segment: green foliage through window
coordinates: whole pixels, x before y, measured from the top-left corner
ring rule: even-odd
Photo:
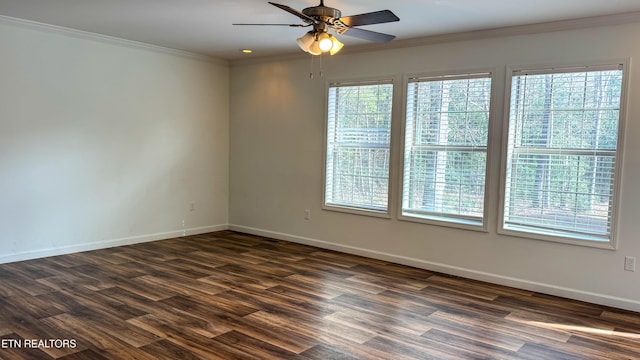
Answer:
[[[393,87],[392,83],[370,84],[342,86],[337,84],[330,87],[329,92],[327,132],[327,144],[325,201],[326,205],[378,211],[387,211],[389,186],[389,165]]]
[[[508,229],[589,240],[609,241],[611,236],[618,137],[622,83],[622,71],[617,65],[602,69],[572,69],[566,72],[558,71],[516,72],[512,77],[509,136],[504,209],[504,227]]]
[[[489,73],[446,77],[422,78],[411,78],[408,85],[403,183],[402,215],[412,217],[458,222],[470,222],[475,225],[482,225],[485,199],[485,181],[491,90],[491,78]]]

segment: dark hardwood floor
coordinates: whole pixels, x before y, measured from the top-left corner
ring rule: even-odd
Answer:
[[[449,276],[432,272],[296,244],[227,231],[0,265],[0,359],[381,359],[640,359],[640,314],[566,299]]]

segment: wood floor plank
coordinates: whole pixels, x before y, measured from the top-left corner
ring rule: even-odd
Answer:
[[[47,318],[41,320],[41,323],[61,331],[67,331],[72,335],[72,339],[76,340],[78,347],[90,349],[92,348],[99,349],[104,349],[113,347],[120,348],[124,350],[130,348],[124,343],[101,330],[89,326],[83,319],[67,313]]]
[[[317,249],[312,253],[308,255],[312,258],[327,262],[344,267],[348,267],[350,268],[358,265],[362,265],[367,264],[375,266],[385,266],[391,264],[387,261],[369,258],[356,255],[348,254],[332,250],[322,249]]]
[[[22,278],[28,278],[34,280],[55,275],[55,272],[48,268],[36,263],[35,261],[26,261],[22,262],[17,262],[5,264],[0,265],[0,269],[7,271],[13,274],[19,274]],[[5,277],[9,275],[6,273],[2,273],[0,276]]]
[[[180,346],[175,343],[165,339],[164,339],[142,347],[139,349],[153,356],[158,360],[174,360],[178,359],[183,360],[202,360],[206,358],[197,355],[187,348]]]
[[[67,306],[74,303],[80,306],[73,306],[66,312],[73,315],[86,309],[90,309],[100,311],[109,314],[114,318],[124,320],[144,314],[145,312],[138,306],[110,298],[103,295],[102,291],[95,291],[81,287],[77,287],[63,290],[59,292],[60,297],[51,300],[56,304],[61,304],[57,301],[62,301],[62,306]]]
[[[189,350],[194,355],[205,360],[224,360],[249,358],[245,355],[239,355],[237,350],[229,349],[220,345],[220,344],[213,339],[202,336],[192,336],[188,334],[184,334],[180,335],[170,335],[166,340],[172,344],[180,348]]]
[[[579,360],[585,358],[583,354],[576,354],[567,352],[557,348],[553,348],[549,346],[539,344],[529,343],[524,345],[522,349],[518,352],[518,356],[522,359],[539,360]]]
[[[540,329],[535,327],[522,324],[514,324],[502,318],[485,316],[476,318],[472,318],[459,314],[455,314],[442,311],[438,311],[429,316],[429,324],[435,329],[447,332],[451,334],[461,336],[477,342],[484,342],[507,350],[518,351],[526,342],[544,343],[561,341],[566,342],[571,335],[564,332],[551,330]]]
[[[51,292],[55,290],[38,282],[38,280],[26,275],[20,271],[13,271],[6,267],[4,268],[0,268],[0,288],[3,292],[0,292],[0,296],[35,296]],[[4,294],[4,289],[8,290],[10,294]]]
[[[377,295],[382,299],[389,301],[394,300],[400,302],[414,303],[420,305],[439,310],[470,317],[481,317],[485,315],[489,315],[497,317],[503,317],[509,315],[509,311],[501,307],[496,307],[491,302],[481,301],[463,297],[458,294],[438,289],[433,289],[428,287],[417,292],[409,290],[389,290]]]
[[[376,335],[383,335],[388,337],[399,338],[414,336],[418,336],[431,328],[428,324],[414,325],[400,319],[396,321],[390,317],[380,316],[367,312],[348,309],[325,317],[325,319],[362,331],[366,330],[370,330],[376,333]]]
[[[400,359],[405,359],[409,358],[407,354],[396,351],[386,351],[365,344],[361,344],[339,338],[340,339],[333,339],[325,344],[317,345],[301,353],[301,355],[315,359],[314,353],[318,352],[318,347],[323,346],[319,349],[326,351],[328,350],[337,355],[337,357],[318,358],[321,359],[385,359],[391,360]]]
[[[68,268],[76,266],[90,264],[85,261],[79,258],[74,256],[69,256],[73,254],[68,254],[66,255],[54,256],[42,259],[29,260],[29,262],[36,263],[41,266],[41,265],[49,263],[62,268]]]
[[[377,276],[413,280],[425,280],[436,273],[427,270],[414,268],[406,266],[382,262],[364,262],[351,267],[349,270],[365,274],[374,274]]]
[[[20,314],[24,314],[35,319],[39,319],[63,313],[65,311],[46,299],[51,293],[41,295],[35,296],[24,296],[17,299],[7,298],[3,300],[16,305],[22,313]],[[15,303],[19,300],[19,304],[15,304]],[[0,300],[0,304],[2,304],[2,300]],[[8,309],[4,310],[8,312]]]
[[[475,358],[488,358],[511,359],[516,359],[517,357],[516,350],[507,349],[497,342],[487,341],[478,341],[472,337],[462,336],[438,329],[432,329],[421,336],[433,341],[445,344],[456,349],[463,349],[473,353]]]
[[[0,359],[285,359],[640,359],[640,313],[633,312],[496,285],[284,241],[230,231],[211,233],[0,265],[0,340],[50,339],[63,338],[76,340],[76,347],[35,349],[0,347]]]
[[[167,287],[160,287],[151,282],[145,281],[145,277],[137,277],[139,278],[127,279],[123,279],[118,283],[117,287],[127,290],[133,293],[151,300],[152,301],[157,301],[169,298],[179,294]]]
[[[588,354],[594,358],[625,359],[638,359],[638,353],[637,347],[639,339],[632,340],[619,337],[615,335],[609,336],[595,336],[573,335],[568,341],[566,346],[563,346],[563,350],[567,350],[577,354]]]
[[[119,264],[127,261],[117,255],[121,252],[116,248],[109,248],[107,249],[102,249],[89,252],[85,252],[69,254],[69,257],[74,258],[88,265],[89,264],[100,266],[108,264]]]
[[[348,282],[353,282],[365,284],[374,285],[384,288],[385,290],[394,289],[406,289],[418,291],[426,288],[430,284],[426,281],[422,281],[410,280],[394,278],[385,278],[377,276],[373,276],[366,274],[358,274],[347,278]]]
[[[304,358],[318,360],[332,359],[337,360],[358,360],[362,358],[353,356],[342,351],[338,348],[334,346],[325,344],[319,344],[301,353]]]
[[[356,275],[358,273],[347,268],[338,268],[312,258],[308,258],[302,261],[290,262],[275,262],[271,261],[267,263],[263,263],[263,265],[271,264],[271,266],[275,266],[290,271],[294,276],[294,274],[306,276],[311,276],[320,274],[324,274],[343,278],[347,278]]]
[[[38,279],[38,282],[48,287],[57,291],[61,291],[65,289],[78,287],[79,286],[84,286],[92,290],[98,290],[116,285],[111,281],[99,281],[95,279],[90,279],[78,277],[71,273],[63,275],[59,275]]]
[[[57,289],[82,286],[95,291],[115,286],[119,283],[119,280],[127,276],[122,276],[112,268],[108,268],[109,264],[99,266],[91,264],[90,264],[73,267],[65,273],[48,278],[40,279],[38,281],[47,285],[53,283],[58,284]]]
[[[412,341],[401,341],[386,337],[378,336],[364,344],[372,348],[385,353],[396,354],[402,354],[403,358],[420,360],[429,359],[437,360],[444,359],[475,359],[480,358],[478,354],[462,349],[453,349],[445,343],[443,344],[436,341],[424,340],[424,344],[418,344]]]
[[[147,275],[137,278],[137,281],[143,282],[148,286],[156,286],[174,294],[179,294],[188,296],[205,295],[213,295],[228,290],[228,288],[217,286],[189,278],[186,278],[178,274],[170,276],[156,275]]]
[[[161,301],[177,308],[188,309],[188,312],[194,315],[225,326],[237,331],[240,331],[247,335],[280,347],[289,351],[297,353],[315,345],[314,340],[302,334],[297,334],[286,329],[272,324],[267,324],[261,323],[252,318],[248,313],[246,316],[236,316],[212,311],[210,307],[204,304],[189,299],[178,297]]]
[[[315,339],[319,343],[334,343],[339,339],[353,343],[361,344],[369,340],[377,335],[373,328],[358,328],[344,324],[338,321],[334,321],[331,317],[327,316],[320,318],[314,316],[308,315],[297,317],[291,317],[278,313],[274,313],[267,311],[259,311],[246,316],[261,323],[277,325],[290,330],[295,333],[305,335],[306,337]]]
[[[496,299],[500,295],[493,289],[487,289],[473,282],[469,283],[453,278],[445,276],[434,275],[429,278],[427,282],[429,287],[437,289],[443,289],[447,291],[452,291],[462,295],[462,296],[482,299],[491,301]]]
[[[181,269],[184,271],[188,271],[184,277],[190,278],[197,277],[197,274],[205,274],[202,276],[207,276],[211,274],[216,272],[216,267],[227,265],[225,264],[204,264],[193,261],[188,254],[183,254],[175,259],[164,262],[167,265],[171,267],[171,269]]]
[[[367,287],[356,283],[350,283],[342,281],[342,278],[329,275],[319,275],[311,276],[307,275],[293,274],[295,275],[288,276],[287,279],[293,281],[309,285],[313,288],[320,289],[332,295],[331,298],[336,297],[346,293],[357,295],[373,292],[374,293],[378,293],[385,290],[384,288],[372,286]],[[374,291],[370,289],[374,287]]]
[[[186,334],[204,336],[210,338],[216,337],[232,330],[224,325],[215,324],[209,321],[191,316],[187,316],[179,317],[174,313],[167,311],[158,315],[154,314],[150,314],[127,320],[127,322],[157,336],[161,338],[166,338],[171,335],[180,336]]]
[[[272,359],[276,360],[283,359],[292,359],[298,357],[296,353],[287,350],[252,337],[240,332],[234,330],[226,333],[219,336],[215,337],[215,341],[225,345],[225,349],[230,352],[233,350],[241,352],[237,355],[240,357],[244,357],[260,359]]]
[[[561,299],[556,297],[542,296],[535,294],[527,297],[519,296],[500,296],[494,300],[495,304],[505,305],[509,308],[516,308],[533,312],[537,312],[543,314],[548,313],[561,315],[566,314],[570,317],[574,314],[581,314],[594,317],[598,317],[602,314],[603,310],[602,306],[597,306],[593,304],[589,304],[567,299]]]
[[[230,313],[219,307],[209,307],[209,311],[205,313],[201,316],[195,312],[190,310],[189,304],[178,305],[179,301],[174,303],[158,302],[154,302],[122,289],[116,288],[100,292],[106,296],[120,301],[127,302],[137,307],[154,318],[161,319],[158,323],[153,324],[149,324],[148,320],[141,322],[146,323],[142,328],[150,332],[156,333],[147,326],[154,326],[160,324],[155,328],[165,332],[167,328],[171,330],[184,328],[185,332],[194,329],[199,329],[197,332],[206,336],[213,336],[210,334],[223,333],[230,330],[229,328],[224,328],[223,324],[212,322],[209,317],[215,318]],[[256,311],[256,309],[243,309],[242,315]],[[137,318],[126,320],[133,324],[141,320]],[[147,318],[144,313],[141,318]]]
[[[94,329],[98,329],[104,333],[109,335],[125,343],[135,347],[143,346],[153,342],[159,340],[157,336],[143,329],[131,325],[125,321],[121,321],[107,313],[97,310],[85,308],[80,311],[74,311],[73,315],[77,321],[84,323]]]
[[[63,356],[57,359],[64,360],[85,360],[89,359],[94,360],[109,360],[109,359],[91,349],[87,349],[67,355]]]
[[[638,322],[638,313],[619,309],[605,308],[601,315],[600,314],[600,319],[607,321],[611,321],[612,323],[622,327],[633,328],[640,331],[640,322]]]
[[[0,298],[0,323],[3,327],[7,327],[15,333],[27,339],[69,338],[69,333],[65,331],[58,331],[46,325],[41,325],[41,320],[32,316],[28,310],[29,306],[22,302],[18,301],[14,298]]]

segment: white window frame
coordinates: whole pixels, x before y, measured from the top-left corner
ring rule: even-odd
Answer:
[[[627,113],[627,101],[629,72],[629,59],[616,59],[614,60],[597,61],[582,63],[549,64],[527,65],[508,65],[506,69],[505,84],[505,95],[502,147],[501,176],[499,206],[499,215],[497,231],[499,234],[531,239],[611,250],[617,249],[620,196],[622,173],[623,154]],[[514,227],[505,227],[505,205],[509,143],[511,97],[512,89],[512,78],[516,72],[524,73],[528,72],[541,74],[554,73],[579,72],[579,69],[603,69],[618,65],[622,72],[622,78],[616,154],[614,173],[611,212],[611,220],[609,236],[609,241],[604,241],[599,238],[584,236],[572,236],[560,230],[555,234],[549,231],[543,231],[537,232],[529,230],[519,230]]]
[[[397,101],[399,96],[395,76],[382,76],[378,77],[369,77],[360,79],[338,80],[330,80],[325,83],[324,119],[323,150],[323,178],[322,209],[332,211],[387,219],[391,219],[391,215],[393,206],[393,197],[394,189],[392,173],[395,174],[394,155],[395,130]],[[393,91],[391,105],[391,115],[389,153],[389,171],[387,175],[387,205],[386,209],[375,209],[355,206],[327,203],[327,173],[329,145],[329,94],[330,88],[337,86],[356,86],[377,85],[379,84],[389,84],[393,87]]]
[[[489,193],[492,182],[491,175],[491,165],[495,148],[494,143],[498,139],[493,132],[494,125],[497,84],[495,76],[497,68],[478,68],[453,71],[445,71],[411,74],[405,76],[403,84],[403,105],[401,153],[401,170],[398,175],[399,179],[398,219],[404,221],[456,228],[484,232],[488,232],[489,206]],[[454,79],[460,79],[478,77],[478,75],[486,75],[491,81],[489,111],[488,135],[486,147],[485,177],[483,207],[483,214],[480,221],[473,219],[467,220],[457,217],[451,217],[446,214],[439,215],[435,214],[427,216],[405,215],[403,211],[404,194],[405,150],[407,138],[406,133],[408,106],[408,86],[413,78]]]

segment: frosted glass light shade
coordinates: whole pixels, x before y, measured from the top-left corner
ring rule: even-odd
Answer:
[[[340,42],[337,38],[333,37],[332,38],[332,47],[330,50],[330,54],[333,55],[334,55],[340,51],[344,45],[344,44]]]
[[[320,55],[329,51],[332,56],[341,50],[343,44],[333,36],[325,32],[310,31],[296,40],[297,43],[300,49],[313,55]]]
[[[315,40],[315,36],[313,32],[311,31],[309,32],[308,32],[303,36],[297,39],[296,41],[298,45],[303,51],[308,52],[309,52],[309,49]]]
[[[332,36],[326,33],[322,33],[318,35],[318,39],[317,40],[319,49],[323,52],[328,52],[333,47]]]

